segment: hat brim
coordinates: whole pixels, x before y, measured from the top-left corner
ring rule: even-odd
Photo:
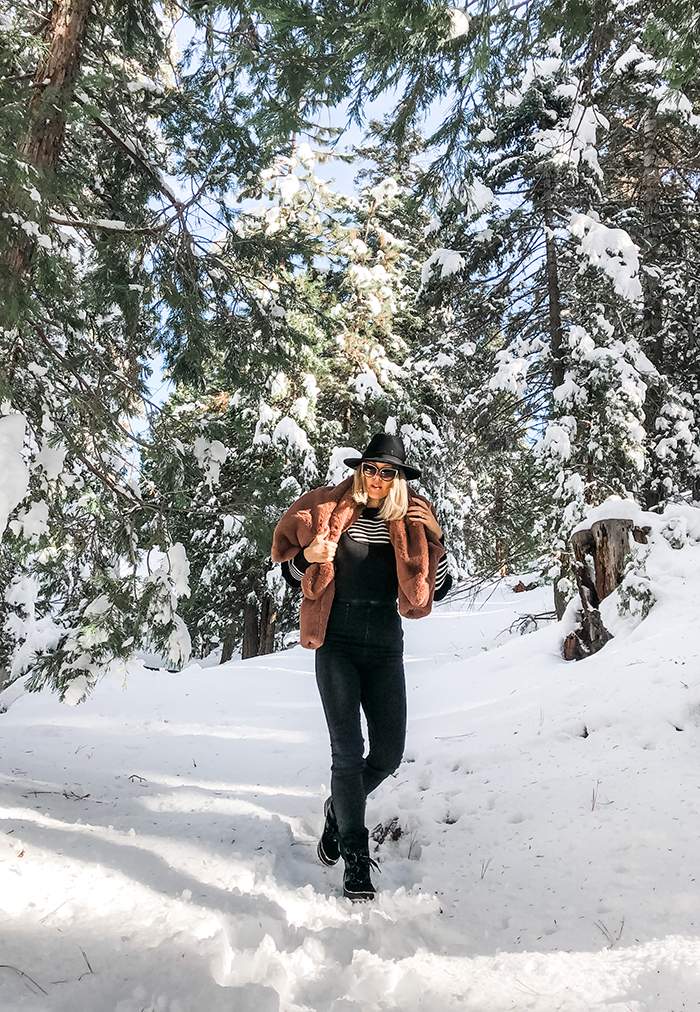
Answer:
[[[413,480],[419,478],[421,474],[420,470],[393,459],[386,459],[383,455],[379,455],[371,459],[400,469],[407,480]],[[342,463],[354,470],[367,461],[363,458],[345,458]]]

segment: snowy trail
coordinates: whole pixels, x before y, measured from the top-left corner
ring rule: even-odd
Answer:
[[[88,702],[72,709],[46,694],[19,697],[0,718],[0,946],[0,1008],[5,1012],[88,1009],[92,1012],[268,1012],[451,1011],[675,1012],[700,1006],[700,954],[698,864],[700,666],[693,633],[700,585],[671,570],[668,577],[686,581],[683,597],[661,601],[637,630],[622,630],[600,655],[576,665],[560,659],[561,629],[551,626],[524,638],[504,633],[518,614],[548,609],[549,591],[515,595],[504,584],[475,611],[449,601],[420,623],[405,623],[410,722],[406,761],[369,803],[369,825],[399,820],[403,835],[378,846],[380,894],[375,904],[354,906],[340,896],[341,869],[323,869],[314,851],[328,779],[328,744],[312,672],[314,655],[299,648],[266,658],[171,674],[132,666],[126,678],[105,679]]]

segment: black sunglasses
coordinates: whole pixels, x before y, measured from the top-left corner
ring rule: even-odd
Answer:
[[[362,471],[364,475],[370,477],[375,475],[378,473],[380,478],[384,481],[393,481],[397,476],[399,472],[397,468],[389,467],[377,468],[374,464],[368,463],[362,464]]]

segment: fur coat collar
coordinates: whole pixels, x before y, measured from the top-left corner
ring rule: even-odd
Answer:
[[[318,488],[300,497],[281,518],[275,530],[271,555],[274,562],[290,561],[302,548],[307,547],[317,535],[336,542],[361,513],[365,507],[352,499],[352,477],[337,485]],[[400,614],[407,618],[423,618],[431,610],[438,562],[445,552],[441,541],[421,523],[404,518],[388,523],[390,539],[396,554]],[[302,645],[313,650],[322,645],[334,595],[334,564],[330,562],[311,564],[302,579],[303,600],[300,613],[300,628]],[[427,503],[423,497],[412,491],[411,498]]]

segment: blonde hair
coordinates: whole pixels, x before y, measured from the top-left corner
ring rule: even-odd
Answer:
[[[400,468],[399,473],[390,485],[387,496],[383,499],[379,510],[378,517],[386,521],[401,519],[406,515],[409,504],[408,484]],[[352,497],[357,503],[366,504],[369,496],[361,464],[355,471],[353,480]]]

